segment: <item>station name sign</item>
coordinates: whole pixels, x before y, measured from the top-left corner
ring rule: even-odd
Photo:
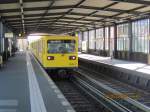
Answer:
[[[5,33],[5,38],[13,38],[13,33]]]

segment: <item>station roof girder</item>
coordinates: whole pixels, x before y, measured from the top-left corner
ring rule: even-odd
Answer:
[[[62,32],[63,33],[68,26],[69,31],[78,30],[84,27],[88,28],[89,27],[93,27],[96,25],[95,24],[99,26],[104,26],[110,24],[117,23],[120,21],[125,21],[135,19],[141,17],[149,16],[150,6],[150,1],[146,0],[93,0],[41,0],[1,0],[0,3],[0,13],[1,15],[14,31],[25,32],[34,32],[39,31],[40,27],[41,27],[46,30],[49,30],[49,33],[58,33]]]

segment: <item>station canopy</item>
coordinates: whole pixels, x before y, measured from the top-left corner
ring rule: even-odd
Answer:
[[[117,23],[133,20],[146,17],[149,16],[150,6],[150,0],[0,0],[0,12],[2,20],[16,32],[26,32],[30,33],[35,32],[61,33],[63,33],[81,30],[88,29],[97,28],[103,26],[111,25]]]

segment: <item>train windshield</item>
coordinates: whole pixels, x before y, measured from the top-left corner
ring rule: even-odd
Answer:
[[[48,40],[48,53],[71,53],[75,52],[75,40]]]

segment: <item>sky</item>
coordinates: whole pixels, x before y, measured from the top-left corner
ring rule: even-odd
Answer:
[[[39,34],[35,33],[36,34],[30,34],[27,39],[28,39],[29,44],[30,43],[37,40],[41,38],[41,36]]]

